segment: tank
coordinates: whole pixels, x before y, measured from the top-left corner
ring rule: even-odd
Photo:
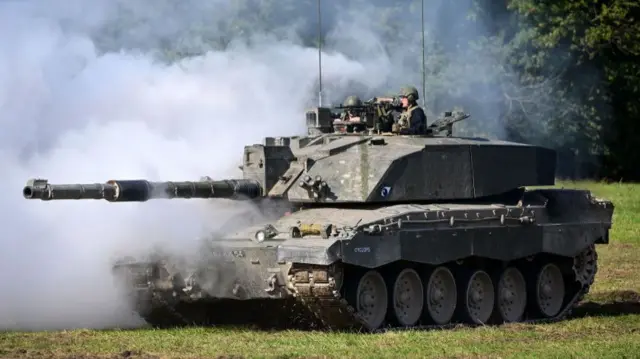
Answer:
[[[596,244],[608,244],[614,206],[609,200],[597,199],[587,190],[544,188],[555,184],[556,153],[550,149],[520,143],[452,136],[453,124],[470,116],[450,111],[430,125],[424,134],[406,135],[395,126],[391,132],[382,132],[375,116],[368,118],[363,130],[350,133],[331,108],[315,108],[306,112],[307,135],[265,138],[262,144],[247,145],[242,156],[242,178],[216,181],[209,178],[180,182],[152,182],[145,180],[112,180],[102,184],[50,184],[44,179],[29,180],[23,191],[24,198],[46,200],[103,199],[112,202],[137,202],[174,199],[233,199],[255,204],[266,215],[240,228],[204,236],[198,258],[158,255],[143,259],[123,258],[113,265],[114,276],[125,284],[136,312],[153,326],[240,324],[279,326],[308,326],[325,329],[378,331],[390,328],[442,328],[459,324],[476,325],[563,320],[588,292],[597,272]]]

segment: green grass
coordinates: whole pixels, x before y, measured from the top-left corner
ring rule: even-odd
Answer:
[[[544,325],[514,325],[424,332],[414,331],[377,334],[348,334],[293,331],[277,332],[265,332],[234,329],[126,330],[97,331],[89,330],[26,333],[10,332],[0,334],[0,358],[69,357],[94,358],[100,357],[163,358],[241,357],[319,358],[330,357],[340,358],[357,357],[383,358],[424,357],[444,357],[465,358],[490,357],[494,358],[527,357],[625,358],[640,357],[640,313],[640,291],[640,238],[637,223],[640,223],[640,186],[626,184],[572,183],[564,182],[559,186],[590,189],[598,196],[612,200],[616,206],[610,246],[598,246],[600,260],[599,271],[592,291],[577,313],[578,317],[559,323]]]

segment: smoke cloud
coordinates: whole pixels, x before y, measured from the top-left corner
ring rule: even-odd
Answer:
[[[27,201],[20,195],[27,178],[40,177],[55,183],[95,183],[111,179],[196,180],[205,175],[215,178],[238,178],[243,146],[260,142],[264,136],[298,135],[304,132],[304,109],[317,104],[317,51],[308,40],[317,27],[315,1],[295,1],[290,8],[278,2],[234,1],[129,1],[82,1],[0,0],[0,163],[3,167],[0,218],[3,233],[0,245],[0,329],[38,329],[137,325],[115,290],[109,273],[112,260],[120,255],[142,255],[158,244],[176,250],[195,248],[198,237],[231,219],[242,207],[230,201],[171,200],[132,204],[110,204],[104,201]],[[420,18],[409,17],[392,30],[376,28],[375,21],[394,16],[391,10],[380,11],[381,2],[353,2],[350,12],[343,1],[323,1],[323,34],[326,40],[323,64],[324,105],[340,102],[353,92],[364,98],[399,89],[400,84],[411,83],[421,89]],[[436,23],[443,3],[430,0],[427,22],[430,39],[452,26]],[[397,43],[382,41],[390,35],[399,37]],[[476,63],[475,71],[483,71],[477,66],[490,66],[490,62]],[[462,39],[465,32],[461,30],[454,34]],[[437,71],[437,64],[432,63],[429,71]],[[445,68],[438,76],[450,76]],[[493,109],[484,107],[487,117]],[[453,99],[466,96],[457,92]]]

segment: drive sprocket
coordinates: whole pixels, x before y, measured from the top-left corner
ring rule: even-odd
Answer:
[[[572,269],[573,269],[575,276],[575,280],[583,286],[590,286],[594,281],[598,268],[597,264],[598,256],[595,248],[595,244],[592,244],[575,257],[574,257]]]

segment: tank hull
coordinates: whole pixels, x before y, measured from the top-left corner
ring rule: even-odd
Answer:
[[[271,223],[280,233],[262,242],[251,241],[255,229],[243,231],[215,243],[201,252],[202,258],[188,264],[201,274],[188,280],[182,275],[172,275],[171,268],[163,275],[150,263],[139,262],[119,264],[116,269],[138,273],[138,279],[128,282],[130,293],[134,287],[131,283],[141,283],[135,291],[136,310],[152,325],[162,326],[166,322],[176,325],[255,324],[283,327],[287,326],[376,331],[392,327],[442,328],[461,323],[472,325],[510,322],[549,321],[564,319],[591,288],[597,269],[596,244],[608,244],[613,212],[612,202],[594,198],[588,191],[570,190],[535,190],[524,192],[516,202],[487,203],[402,204],[363,208],[313,208],[301,210]],[[310,222],[330,225],[339,230],[328,236],[313,234],[292,239],[286,228]],[[165,262],[160,266],[178,268],[178,264]],[[172,273],[195,273],[182,269]]]

